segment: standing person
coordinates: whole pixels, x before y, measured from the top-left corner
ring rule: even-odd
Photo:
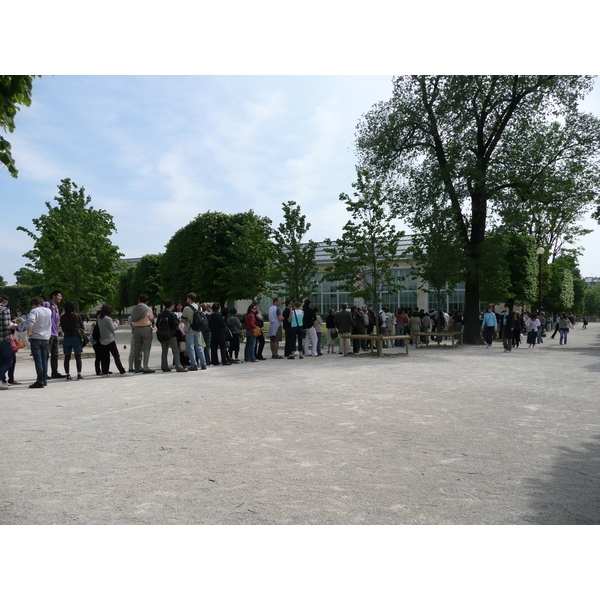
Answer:
[[[313,309],[316,315],[315,322],[315,328],[317,339],[317,355],[322,356],[321,348],[322,340],[322,332],[323,322],[321,317],[319,313],[319,309],[316,305]]]
[[[502,319],[502,339],[504,348],[504,352],[511,352],[512,346],[515,327],[515,315],[511,305],[505,304],[504,306],[505,310]]]
[[[75,307],[73,302],[67,301],[64,307],[64,313],[60,318],[60,325],[63,332],[63,341],[64,369],[67,381],[71,381],[70,369],[71,353],[75,353],[75,359],[77,374],[77,380],[82,380],[82,354],[83,350],[82,345],[82,341],[79,335],[79,329],[84,327],[81,315],[75,313]]]
[[[369,321],[367,328],[367,334],[370,335],[372,334],[376,326],[377,318],[373,305],[369,305],[367,310]],[[372,340],[368,340],[368,349],[372,349],[373,344]]]
[[[546,328],[546,320],[544,312],[540,312],[538,318],[540,322],[540,326],[538,329],[538,334],[537,343],[539,344],[543,343],[543,336],[545,332]]]
[[[181,362],[177,338],[177,332],[179,328],[179,320],[174,311],[174,301],[168,299],[164,304],[164,309],[157,319],[157,338],[161,345],[161,368],[163,372],[171,372],[168,362],[168,351],[170,348],[173,355],[173,361],[177,372],[187,372],[187,368],[183,367]]]
[[[283,330],[282,323],[284,319],[279,307],[281,303],[281,299],[277,297],[273,299],[273,303],[268,312],[269,326],[268,335],[270,342],[270,347],[273,359],[282,359],[283,357],[278,354],[279,348],[279,344],[282,339]]]
[[[183,303],[180,301],[176,303],[173,311],[176,317],[180,320],[182,316],[183,308],[184,308]]]
[[[335,321],[335,313],[334,309],[330,309],[328,315],[326,319],[327,339],[327,353],[335,354],[335,340],[337,336],[337,331]]]
[[[259,360],[267,360],[263,355],[264,346],[266,342],[263,331],[264,323],[264,318],[257,303],[255,303],[256,307],[255,318],[256,316],[256,325],[260,330],[260,335],[256,337],[255,353],[255,357]]]
[[[17,341],[22,341],[26,347],[28,346],[27,341],[27,316],[20,308],[16,308],[16,317],[12,320],[16,325],[16,329],[14,333],[14,336]]]
[[[209,325],[211,332],[211,364],[217,366],[221,364],[225,366],[232,365],[228,355],[226,339],[226,331],[227,325],[225,319],[221,313],[221,306],[219,302],[212,305],[212,311],[208,317]],[[220,349],[221,356],[221,363],[219,363],[218,353]]]
[[[100,311],[97,323],[100,345],[102,377],[109,377],[110,357],[112,355],[115,365],[122,376],[133,375],[126,371],[121,362],[120,357],[116,343],[115,331],[119,324],[119,320],[113,321],[111,315],[113,310],[112,305],[104,304]]]
[[[59,342],[58,327],[60,313],[58,304],[62,301],[63,295],[59,290],[51,291],[50,301],[44,303],[44,307],[49,308],[51,311],[52,326],[51,331],[51,336],[49,340],[49,358],[51,373],[52,374],[46,378],[62,378],[65,376],[58,372]]]
[[[245,362],[255,363],[259,362],[255,355],[254,350],[256,341],[256,337],[253,333],[257,326],[256,319],[256,314],[258,307],[251,303],[248,307],[244,320],[244,325],[246,332]]]
[[[538,318],[536,314],[532,313],[529,317],[525,322],[527,333],[527,341],[530,349],[535,347],[537,336],[538,328],[540,327],[540,323]]]
[[[493,305],[488,305],[487,311],[483,316],[481,327],[483,334],[484,339],[486,343],[486,349],[490,349],[492,346],[493,337],[497,326],[497,321],[495,313],[493,311],[494,308]]]
[[[422,324],[422,320],[418,313],[415,310],[409,320],[409,327],[411,339],[411,342],[416,349],[418,346],[419,340]]]
[[[204,346],[206,349],[204,353],[207,367],[212,365],[211,357],[212,337],[212,333],[209,325],[209,318],[212,313],[212,308],[210,304],[202,303],[204,304],[199,305],[199,309],[206,320],[207,327],[202,326],[201,330],[204,343]]]
[[[7,373],[11,368],[15,357],[11,345],[11,335],[13,330],[17,328],[17,324],[12,322],[11,318],[10,311],[7,307],[9,302],[9,297],[0,293],[0,390],[5,390],[11,387],[2,382]]]
[[[582,320],[582,329],[587,329],[588,321],[588,319],[586,315],[583,315]]]
[[[299,358],[303,360],[303,346],[302,335],[303,319],[304,317],[300,302],[296,301],[290,315],[290,334],[292,341],[291,352],[287,359],[295,359],[296,346],[298,348]]]
[[[404,309],[398,308],[396,311],[396,322],[395,331],[396,335],[405,335],[405,328],[408,323],[408,318]],[[395,340],[395,347],[405,347],[405,340]]]
[[[354,324],[352,328],[352,334],[365,334],[366,332],[364,324],[364,320],[362,316],[362,312],[357,306],[353,305],[351,308],[351,313]],[[362,340],[358,339],[354,339],[352,342],[353,351],[356,355],[360,353],[361,343]]]
[[[431,332],[432,328],[432,320],[429,314],[422,310],[423,311],[413,313],[411,317],[417,315],[421,320],[421,332]],[[428,347],[430,340],[430,336],[420,336],[420,341]],[[412,334],[412,330],[410,333]]]
[[[206,370],[207,365],[209,365],[207,357],[210,355],[210,347],[206,345],[206,354],[203,347],[204,341],[201,330],[202,326],[201,321],[207,318],[200,310],[196,302],[197,296],[193,291],[187,294],[186,300],[187,304],[182,313],[182,321],[184,325],[184,330],[187,354],[190,361],[189,371],[198,371],[198,361],[201,365],[201,370]]]
[[[290,354],[291,344],[290,323],[289,318],[291,314],[293,307],[292,300],[286,298],[285,303],[285,307],[282,313],[283,320],[282,325],[283,330],[285,333],[284,354],[284,358],[287,358]]]
[[[522,323],[522,318],[519,312],[514,312],[514,318],[513,327],[514,325],[512,345],[517,350],[521,341],[521,333],[523,328]]]
[[[31,300],[31,310],[28,316],[27,323],[27,333],[36,370],[36,382],[28,386],[31,388],[42,388],[47,385],[47,375],[49,348],[49,344],[52,331],[52,312],[50,308],[44,306],[44,301],[41,297],[36,297]]]
[[[91,334],[92,348],[94,350],[95,358],[94,364],[95,368],[95,372],[97,376],[102,376],[101,365],[101,358],[102,358],[98,324],[98,319],[100,314],[100,310],[98,310],[95,315],[96,321],[93,325]],[[131,368],[129,372],[134,372]]]
[[[565,313],[561,313],[559,321],[560,345],[567,345],[568,331],[572,326],[570,321],[567,317]]]
[[[134,334],[134,343],[133,347],[135,368],[135,373],[154,373],[155,371],[149,368],[149,361],[152,343],[152,327],[154,320],[154,314],[152,310],[148,305],[148,296],[142,293],[138,299],[138,304],[132,307],[131,315]],[[143,357],[143,366],[140,358],[140,352]]]
[[[232,363],[240,364],[239,356],[240,344],[242,333],[242,326],[237,314],[237,309],[232,308],[227,319],[227,326],[231,331],[233,336],[229,346],[229,358]]]
[[[316,315],[315,311],[310,307],[311,301],[306,299],[302,308],[303,315],[302,326],[304,330],[304,334],[303,347],[305,356],[317,356],[317,336],[315,327]],[[312,347],[312,353],[309,353],[309,339]]]
[[[350,352],[350,340],[342,338],[340,335],[346,333],[351,334],[354,323],[353,318],[347,303],[343,303],[340,309],[335,316],[335,324],[340,336],[340,353],[343,357],[344,352]]]

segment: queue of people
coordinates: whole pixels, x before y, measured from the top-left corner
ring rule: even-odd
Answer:
[[[266,345],[264,327],[267,322],[271,359],[317,357],[322,356],[323,326],[328,354],[355,354],[371,350],[371,340],[365,339],[342,339],[340,334],[370,334],[376,331],[385,335],[410,335],[409,345],[429,344],[431,336],[422,333],[437,332],[436,343],[441,344],[445,332],[461,332],[464,326],[464,317],[461,309],[448,313],[441,308],[428,311],[401,307],[392,312],[386,305],[376,313],[372,305],[360,307],[343,304],[338,312],[331,308],[324,324],[317,306],[312,306],[310,300],[296,301],[274,298],[265,320],[257,302],[250,302],[245,315],[216,303],[198,303],[196,293],[187,294],[185,302],[164,301],[162,313],[156,315],[145,294],[140,295],[126,324],[130,331],[128,370],[123,364],[116,341],[116,332],[121,323],[112,317],[113,307],[105,303],[98,312],[90,336],[86,329],[86,317],[75,312],[74,302],[68,301],[60,308],[63,296],[59,290],[54,290],[48,302],[37,296],[31,300],[28,315],[17,309],[15,318],[11,318],[8,297],[0,294],[0,390],[21,384],[15,378],[16,353],[29,345],[36,369],[36,380],[29,388],[44,388],[50,379],[80,380],[84,378],[82,361],[83,347],[90,341],[95,354],[94,369],[97,376],[110,377],[111,359],[121,376],[154,373],[150,361],[154,326],[161,349],[160,363],[162,372],[183,372],[205,370],[211,366],[257,363],[268,359],[262,354]],[[553,330],[552,339],[559,333],[561,346],[568,344],[568,334],[575,324],[575,318],[564,313],[546,317],[544,313],[517,313],[507,304],[499,315],[491,304],[480,316],[481,335],[488,350],[495,338],[502,339],[504,352],[510,352],[526,340],[530,349],[543,342],[545,336]],[[59,327],[62,331],[63,363],[64,374],[59,371]],[[404,347],[406,339],[392,340],[395,346]],[[241,342],[245,342],[244,361],[240,360]],[[71,374],[71,355],[75,357],[75,374]]]

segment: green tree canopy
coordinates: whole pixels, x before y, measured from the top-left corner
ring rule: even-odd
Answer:
[[[326,269],[326,278],[331,281],[342,281],[346,290],[375,304],[380,302],[383,293],[393,293],[403,289],[402,283],[403,279],[392,272],[398,258],[398,248],[404,233],[397,230],[392,222],[394,217],[386,200],[387,191],[383,183],[376,179],[368,170],[357,170],[357,181],[351,185],[356,190],[351,198],[345,193],[340,194],[340,200],[344,202],[352,218],[343,227],[342,237],[334,241],[328,238],[324,241],[334,264]]]
[[[135,266],[132,275],[130,282],[129,295],[131,302],[130,306],[137,303],[138,299],[141,294],[147,295],[149,299],[148,303],[152,306],[161,304],[164,300],[161,283],[160,267],[161,255],[155,254],[149,254],[143,256]]]
[[[552,165],[569,157],[576,161],[579,151],[590,151],[586,134],[597,129],[598,119],[577,119],[577,102],[593,87],[593,78],[585,76],[408,76],[395,78],[393,96],[389,101],[377,103],[358,125],[357,144],[360,164],[396,181],[400,190],[394,202],[412,230],[418,230],[418,222],[411,219],[422,212],[423,201],[430,202],[435,193],[411,195],[411,191],[423,180],[444,191],[436,200],[437,205],[451,215],[466,259],[465,284],[465,343],[479,343],[479,293],[482,244],[502,204],[504,190],[521,188],[526,182],[531,185]],[[560,118],[580,135],[557,137],[560,143],[542,164],[535,161],[536,148],[531,144],[533,133],[543,130],[551,118]]]
[[[218,301],[224,305],[228,299],[241,299],[261,297],[267,290],[267,281],[273,250],[271,222],[269,218],[259,216],[251,211],[231,215],[210,211],[199,215],[187,225],[176,232],[168,242],[161,261],[161,277],[165,294],[173,298],[184,298],[191,290],[206,301]]]
[[[64,299],[74,301],[77,311],[86,311],[95,304],[113,296],[118,277],[117,269],[122,255],[117,247],[110,241],[109,236],[116,232],[112,217],[106,211],[92,208],[90,196],[85,197],[85,188],[79,187],[69,179],[63,179],[58,187],[59,195],[54,198],[56,206],[46,201],[47,213],[33,220],[36,233],[20,225],[17,229],[26,232],[34,241],[34,248],[23,255],[31,261],[28,266],[43,273],[46,293],[55,288],[61,289]]]
[[[0,275],[0,286],[6,286],[8,285],[6,281],[4,280],[3,276]]]
[[[17,113],[20,109],[20,105],[29,107],[31,104],[31,99],[34,76],[16,75],[0,75],[0,127],[6,132],[12,133],[15,128],[15,124],[14,120]],[[6,166],[10,174],[16,178],[18,174],[11,152],[11,144],[2,136],[0,136],[0,162]]]
[[[22,268],[15,272],[14,275],[16,279],[16,284],[19,285],[34,286],[43,287],[43,274],[38,271],[26,267],[22,267]]]
[[[600,285],[596,285],[585,291],[585,311],[588,316],[600,316]]]
[[[274,293],[284,294],[296,300],[302,300],[309,297],[315,290],[317,286],[314,276],[317,272],[315,261],[317,243],[311,240],[303,242],[304,237],[310,228],[310,224],[306,220],[306,216],[302,214],[300,206],[293,200],[282,204],[284,216],[284,220],[274,232],[275,248],[272,267],[269,278]]]

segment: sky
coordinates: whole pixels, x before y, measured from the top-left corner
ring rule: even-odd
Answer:
[[[250,210],[272,219],[274,227],[282,221],[282,203],[295,199],[311,224],[307,237],[316,241],[339,236],[348,216],[339,194],[353,192],[356,158],[353,147],[357,122],[374,104],[391,96],[392,75],[308,76],[255,76],[233,75],[160,76],[98,75],[82,76],[56,75],[34,80],[32,106],[22,108],[16,119],[16,131],[8,136],[20,176],[14,180],[3,167],[0,171],[0,199],[10,210],[10,218],[0,225],[1,276],[14,285],[14,272],[26,264],[23,253],[31,249],[32,240],[16,226],[32,227],[32,220],[46,211],[45,202],[53,200],[61,179],[68,178],[86,189],[94,207],[112,214],[118,232],[111,238],[127,259],[161,252],[173,234],[200,213],[210,210],[231,213]],[[584,225],[594,231],[577,244],[584,248],[579,267],[583,276],[599,276],[600,226],[589,218]],[[596,83],[594,91],[582,104],[582,109],[600,116],[600,83]]]

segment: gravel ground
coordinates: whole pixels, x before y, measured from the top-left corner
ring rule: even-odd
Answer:
[[[542,346],[505,353],[499,341],[492,348],[436,346],[410,351],[409,357],[389,349],[383,359],[365,354],[343,357],[336,355],[215,367],[191,373],[160,373],[160,346],[153,347],[150,363],[156,374],[101,378],[94,376],[92,360],[84,360],[84,381],[51,380],[45,389],[28,389],[36,374],[27,350],[20,351],[15,377],[24,384],[0,392],[0,524],[264,524],[371,524],[600,524],[600,324],[590,324],[586,330],[573,329],[566,347],[547,337]],[[128,335],[121,331],[118,346],[128,345]]]

